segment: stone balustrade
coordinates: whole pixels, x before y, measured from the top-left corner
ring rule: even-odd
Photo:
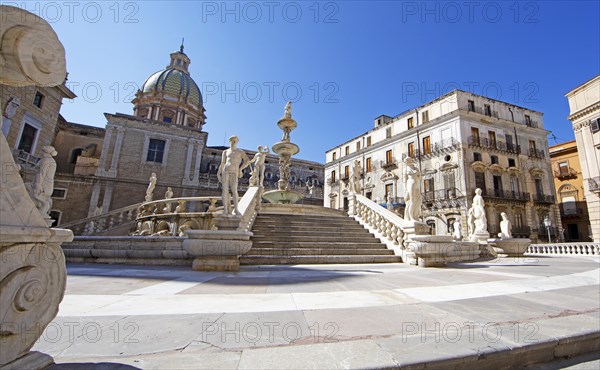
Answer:
[[[405,220],[393,212],[381,206],[367,198],[359,194],[351,194],[349,197],[349,209],[348,213],[364,225],[371,229],[389,248],[396,249],[401,245],[404,235],[402,229],[407,226]]]
[[[135,220],[138,208],[142,203],[138,203],[132,205],[111,211],[107,213],[91,217],[60,225],[61,228],[69,229],[73,231],[74,235],[83,236],[88,236],[101,234],[120,227]]]
[[[133,235],[140,236],[184,236],[186,230],[210,230],[215,228],[214,217],[217,212],[223,209],[222,205],[217,206],[217,203],[221,203],[221,197],[183,197],[179,198],[164,199],[142,203],[137,209],[136,226],[136,230]]]
[[[583,243],[563,243],[541,244],[534,244],[530,245],[526,252],[528,254],[551,255],[565,255],[600,256],[600,243],[587,242],[589,243],[581,242]]]

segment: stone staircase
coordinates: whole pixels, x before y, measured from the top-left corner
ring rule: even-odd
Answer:
[[[252,228],[253,236],[253,247],[248,253],[240,258],[240,264],[249,265],[298,264],[332,264],[355,263],[390,263],[401,262],[401,258],[397,256],[356,221],[339,211],[329,210],[321,207],[302,205],[297,209],[318,211],[319,214],[285,214],[269,212],[269,204],[258,215]]]

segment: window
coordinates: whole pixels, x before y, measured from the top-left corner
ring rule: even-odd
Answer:
[[[385,196],[393,196],[393,184],[386,184],[385,187]]]
[[[522,227],[523,225],[523,219],[522,215],[520,211],[515,211],[517,212],[514,212],[515,221],[515,225],[518,227]]]
[[[525,121],[526,125],[530,126],[532,124],[531,117],[528,115],[524,115],[525,119]]]
[[[66,199],[67,189],[61,188],[54,188],[53,192],[51,196],[52,198],[61,199]]]
[[[434,180],[435,179],[432,178],[424,180],[424,189],[425,193],[429,193],[434,191]]]
[[[479,138],[479,129],[475,127],[471,127],[471,135],[478,140]]]
[[[41,109],[42,107],[43,102],[44,98],[44,95],[39,92],[36,92],[35,97],[34,95],[33,105]]]
[[[17,149],[22,150],[25,152],[32,154],[34,149],[34,145],[39,130],[36,128],[26,123],[25,122],[19,143]]]
[[[349,155],[350,151],[349,146],[346,146],[345,149],[345,154],[346,156]]]
[[[490,145],[492,147],[496,147],[496,133],[493,131],[489,131],[488,133]]]
[[[425,123],[429,122],[429,118],[428,111],[424,111],[423,113],[422,111],[422,119],[423,123]]]
[[[535,180],[535,184],[536,194],[539,196],[544,195],[543,187],[541,179],[537,178]]]
[[[386,164],[392,164],[393,162],[392,150],[387,150],[386,153]]]
[[[514,176],[510,176],[510,184],[511,190],[514,194],[515,193],[519,192],[519,184],[518,179],[517,177],[513,175]]]
[[[529,140],[529,151],[531,156],[535,156],[537,155],[536,144],[535,140]]]
[[[508,161],[508,166],[511,167],[516,167],[516,164],[515,159],[511,158],[509,158]]]
[[[455,177],[454,172],[447,172],[443,177],[444,183],[444,187],[446,190],[446,196],[450,198],[452,198],[456,196],[455,183]]]
[[[164,116],[163,118],[163,122],[168,123],[172,123],[172,117],[170,116]]]
[[[149,162],[162,163],[165,147],[166,142],[164,140],[154,139],[150,139],[148,149],[146,160]]]
[[[415,128],[414,127],[414,119],[413,117],[409,117],[407,121],[408,130],[409,129]]]
[[[481,153],[475,152],[473,154],[474,161],[482,161],[482,157]]]
[[[391,138],[392,136],[392,127],[388,127],[387,129],[386,127],[386,138]]]
[[[475,184],[476,188],[480,188],[481,189],[483,194],[485,194],[486,185],[485,182],[485,173],[481,172],[475,172]]]
[[[559,162],[559,171],[561,175],[565,175],[569,174],[569,167],[568,162]]]
[[[331,179],[332,183],[336,181],[336,174],[335,170],[331,172]]]
[[[372,141],[371,142],[371,138],[370,136],[366,138],[366,145],[369,146],[371,145]]]
[[[422,139],[423,145],[423,153],[426,155],[431,153],[431,149],[430,136],[427,136]]]
[[[491,110],[491,106],[489,104],[485,104],[484,107],[484,114],[487,116],[492,116]]]
[[[361,144],[360,142],[356,142],[356,151],[359,151],[361,148]]]
[[[590,124],[591,129],[592,133],[594,133],[598,131],[600,131],[600,118],[598,118],[596,119],[591,121]]]
[[[344,178],[349,178],[349,165],[346,165],[344,168]]]
[[[366,172],[372,172],[372,159],[373,158],[370,157],[366,158]]]
[[[472,112],[476,111],[475,110],[475,104],[473,100],[468,100],[468,110]]]
[[[496,155],[491,155],[491,163],[493,164],[497,164],[499,163],[498,158]]]
[[[337,152],[333,152],[332,156],[332,160],[335,161],[337,158]]]
[[[497,196],[502,196],[503,189],[501,176],[494,175],[493,178],[493,184],[496,197]]]
[[[414,149],[414,143],[412,142],[410,143],[408,143],[408,156],[412,158],[416,157],[415,156]]]

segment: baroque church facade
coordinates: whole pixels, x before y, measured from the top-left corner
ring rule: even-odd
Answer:
[[[166,68],[152,74],[137,92],[133,101],[133,114],[105,113],[107,123],[105,129],[69,122],[59,115],[60,101],[47,116],[54,114],[54,124],[50,127],[44,145],[54,145],[59,154],[56,158],[57,168],[51,216],[56,220],[54,225],[63,225],[143,202],[149,178],[154,172],[158,179],[153,197],[160,200],[170,186],[175,197],[186,197],[220,195],[220,185],[216,174],[221,161],[221,153],[227,148],[207,146],[208,132],[204,131],[206,116],[201,91],[190,75],[189,68],[191,61],[181,45],[181,49],[170,54],[170,63]],[[323,164],[293,158],[292,168],[291,187],[305,194],[304,202],[310,204],[323,204]],[[24,128],[11,126],[11,137],[17,158],[27,158],[29,165],[24,167],[22,172],[31,172],[36,160],[36,151],[30,149],[29,157],[19,148],[18,131]],[[277,188],[278,172],[278,158],[274,155],[269,155],[266,160],[265,189]],[[238,190],[243,193],[249,185],[250,169],[246,169]],[[72,98],[76,97],[63,86],[62,98]],[[253,157],[256,151],[246,150],[249,157]],[[51,125],[41,123],[40,129]]]

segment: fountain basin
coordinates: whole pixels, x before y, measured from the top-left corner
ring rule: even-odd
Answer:
[[[270,203],[279,204],[292,204],[297,202],[303,198],[303,195],[299,193],[286,190],[271,190],[273,191],[268,191],[263,194],[262,198]]]

